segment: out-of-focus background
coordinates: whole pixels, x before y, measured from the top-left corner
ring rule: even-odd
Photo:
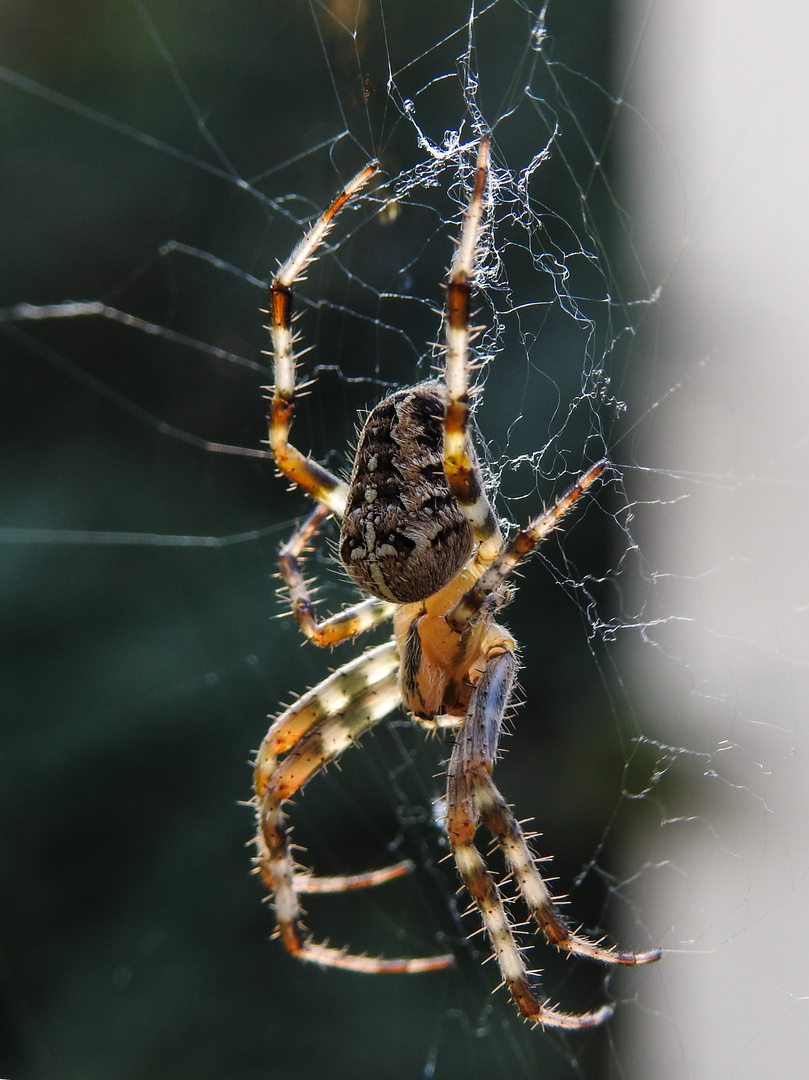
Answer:
[[[809,339],[805,315],[809,214],[805,194],[809,171],[809,80],[799,44],[809,28],[805,9],[786,2],[762,12],[754,4],[625,4],[619,35],[627,98],[640,104],[627,142],[626,183],[643,264],[664,289],[663,317],[648,346],[661,380],[676,388],[670,411],[662,407],[646,464],[665,464],[682,477],[684,502],[671,512],[672,527],[655,537],[653,562],[676,576],[668,650],[686,664],[637,654],[636,661],[659,738],[684,740],[696,751],[707,750],[704,785],[687,788],[688,801],[671,807],[670,859],[680,872],[656,901],[682,943],[648,1002],[654,1022],[635,1017],[629,1047],[637,1074],[671,1078],[801,1076],[807,1056],[807,851],[807,719],[809,703],[809,582],[805,554],[809,501],[803,462],[809,394]]]
[[[400,1076],[473,1077],[797,1077],[806,1054],[805,1010],[807,577],[803,561],[806,344],[803,315],[807,83],[797,53],[806,17],[795,4],[760,15],[751,6],[573,3],[322,4],[9,0],[0,7],[0,320],[2,679],[0,714],[0,1075],[7,1078]],[[460,916],[435,801],[448,748],[394,717],[294,804],[295,835],[321,873],[351,872],[409,855],[419,867],[408,879],[362,895],[310,899],[308,923],[320,938],[387,955],[457,952],[451,972],[388,980],[303,968],[270,939],[273,917],[249,868],[251,756],[272,714],[354,652],[304,647],[276,594],[275,552],[306,508],[261,456],[215,452],[211,444],[259,450],[266,435],[261,387],[268,382],[262,284],[342,183],[374,155],[388,184],[346,215],[300,291],[301,329],[319,378],[295,420],[295,441],[337,470],[346,467],[358,413],[391,386],[425,378],[437,356],[444,279],[471,161],[476,119],[493,130],[494,224],[480,303],[481,354],[493,353],[478,419],[508,518],[521,522],[605,452],[617,469],[566,530],[527,565],[505,620],[523,645],[521,699],[496,777],[521,817],[533,817],[572,920],[629,948],[665,947],[661,965],[612,975],[535,950],[547,997],[569,1010],[616,1002],[610,1025],[578,1036],[529,1030],[516,1019],[470,918]],[[354,598],[328,557],[333,528],[310,562],[330,611]]]

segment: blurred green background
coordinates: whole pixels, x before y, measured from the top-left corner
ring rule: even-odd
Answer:
[[[371,155],[393,176],[427,158],[401,108],[410,97],[418,124],[433,142],[469,118],[458,80],[470,19],[466,3],[387,5],[163,0],[142,4],[8,0],[0,5],[0,217],[2,221],[0,407],[2,529],[0,584],[2,588],[0,1074],[13,1080],[351,1076],[605,1076],[617,1071],[617,1026],[569,1038],[524,1028],[483,957],[454,914],[455,877],[430,810],[448,748],[395,721],[310,788],[294,810],[296,835],[321,873],[353,871],[409,854],[420,866],[414,877],[368,894],[310,901],[309,924],[319,937],[388,955],[457,949],[459,966],[445,973],[389,980],[304,968],[269,939],[273,918],[249,869],[251,759],[271,714],[343,660],[302,645],[276,594],[275,551],[306,507],[260,458],[212,453],[175,434],[255,449],[264,440],[262,288],[310,215]],[[630,752],[623,702],[583,612],[587,599],[557,585],[544,560],[533,560],[506,620],[524,646],[523,705],[497,777],[521,816],[534,815],[565,891],[597,854],[599,870],[610,872],[622,839],[622,782]],[[437,189],[416,186],[395,215],[348,214],[338,261],[323,258],[302,290],[303,334],[326,371],[300,411],[294,440],[343,468],[359,409],[379,396],[381,384],[423,377],[438,330],[443,278],[451,253],[451,168]],[[564,222],[587,222],[609,253],[600,274],[623,257],[592,154],[610,163],[611,5],[593,0],[550,4],[544,53],[537,49],[538,9],[502,0],[474,21],[480,109],[495,129],[495,151],[514,169],[525,168],[561,123],[560,149],[532,181],[531,200],[548,211],[547,235],[569,249]],[[563,430],[539,477],[527,464],[510,478],[511,518],[524,518],[602,451],[600,419],[588,408],[563,418],[616,327],[589,330],[552,305],[508,328],[521,348],[513,364],[498,356],[479,420],[497,455],[529,453]],[[610,570],[624,540],[609,514],[592,506],[544,556],[573,579]],[[547,994],[571,1011],[633,992],[625,978],[564,963],[540,949]],[[625,911],[593,868],[572,889],[571,919],[618,933]],[[144,321],[136,327],[97,317],[32,321],[10,307],[95,299]],[[502,221],[513,245],[513,303],[551,287],[526,258],[518,221]],[[332,610],[353,597],[323,548],[312,561]],[[592,586],[604,618],[621,598]],[[611,353],[619,391],[629,374]],[[627,946],[649,947],[637,925]],[[239,365],[192,342],[245,358]],[[258,539],[203,543],[255,531]],[[614,511],[612,488],[597,501]],[[568,469],[554,488],[552,466]]]

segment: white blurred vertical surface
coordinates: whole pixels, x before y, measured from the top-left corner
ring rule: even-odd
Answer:
[[[657,404],[627,460],[656,469],[644,481],[670,503],[649,515],[642,541],[651,568],[669,576],[665,594],[670,626],[655,639],[663,647],[638,646],[634,658],[647,732],[683,750],[685,783],[668,804],[666,787],[649,822],[648,849],[660,855],[661,867],[647,884],[650,928],[668,952],[622,1032],[628,1076],[667,1080],[799,1078],[809,1075],[809,486],[806,463],[809,419],[809,7],[791,0],[765,5],[739,0],[625,0],[618,82],[624,77],[625,167],[635,243],[652,292],[660,286],[639,360],[645,406]]]

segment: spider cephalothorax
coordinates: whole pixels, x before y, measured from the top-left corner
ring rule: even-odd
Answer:
[[[566,1014],[542,1002],[535,992],[497,884],[474,840],[482,822],[497,844],[529,914],[549,942],[567,952],[611,964],[638,964],[658,959],[660,952],[627,953],[604,947],[574,933],[557,910],[520,825],[491,778],[503,720],[511,698],[517,667],[517,646],[510,632],[493,620],[509,595],[509,576],[528,553],[547,536],[607,467],[604,461],[593,464],[555,504],[504,541],[486,491],[469,433],[469,301],[488,165],[488,139],[479,147],[475,184],[448,279],[444,377],[395,392],[371,410],[361,431],[350,483],[346,484],[289,444],[296,385],[296,357],[291,323],[292,287],[313,257],[341,207],[365,185],[377,167],[369,165],[342,191],[281,267],[269,292],[275,374],[269,440],[280,471],[312,496],[319,504],[282,550],[280,563],[296,619],[309,640],[328,647],[392,618],[393,638],[345,664],[276,717],[258,752],[255,769],[258,867],[274,900],[280,935],[288,951],[304,960],[364,972],[418,972],[448,967],[453,957],[370,958],[320,944],[303,927],[299,895],[377,885],[411,869],[407,862],[352,877],[318,878],[298,866],[291,856],[282,806],[313,776],[400,704],[423,727],[448,726],[457,730],[447,776],[446,830],[460,877],[478,909],[505,982],[523,1017],[552,1027],[583,1028],[599,1023],[611,1013],[609,1005],[585,1014]],[[342,517],[339,555],[351,579],[369,597],[325,620],[318,621],[299,563],[304,550],[330,512]]]

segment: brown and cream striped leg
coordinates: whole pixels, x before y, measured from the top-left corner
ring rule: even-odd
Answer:
[[[528,554],[560,524],[562,518],[570,511],[577,501],[593,484],[608,466],[608,461],[602,460],[586,471],[572,487],[549,508],[522,528],[508,541],[488,568],[447,615],[447,621],[453,629],[460,632],[464,630],[489,597],[499,588],[524,557]]]
[[[475,798],[479,815],[503,852],[507,865],[530,912],[549,943],[567,952],[605,963],[628,965],[648,963],[661,958],[660,950],[639,953],[625,952],[603,947],[573,933],[555,906],[550,893],[537,867],[537,859],[530,849],[520,825],[492,779],[491,772],[499,736],[501,713],[497,708],[491,708],[479,719],[478,726],[483,732],[483,738],[474,748],[474,752],[486,754],[486,767],[477,773]],[[492,705],[498,705],[499,699],[492,694]],[[473,731],[469,737],[476,738]]]
[[[577,1029],[598,1025],[613,1012],[609,1005],[585,1014],[566,1014],[540,1001],[531,985],[528,971],[497,885],[474,841],[478,823],[482,819],[504,849],[507,859],[513,854],[513,841],[504,835],[497,814],[504,803],[491,778],[504,713],[511,695],[517,664],[512,652],[495,644],[490,652],[485,669],[475,688],[469,710],[456,738],[448,772],[448,836],[461,878],[479,910],[505,984],[520,1012],[526,1019],[549,1026]]]
[[[489,151],[488,136],[481,139],[478,155],[475,187],[464,217],[461,233],[450,270],[447,289],[445,383],[449,392],[444,424],[444,470],[448,483],[471,526],[479,546],[476,557],[485,564],[491,562],[501,546],[502,539],[494,512],[483,488],[480,472],[469,438],[469,367],[470,311],[475,254],[479,238],[483,196],[488,169]]]
[[[301,629],[308,639],[319,646],[332,646],[372,628],[385,619],[393,616],[396,606],[380,599],[371,598],[353,605],[334,615],[321,621],[317,621],[314,604],[302,572],[300,560],[306,548],[322,522],[331,512],[328,506],[321,503],[311,514],[282,548],[279,557],[280,569],[288,590],[293,613]]]
[[[287,950],[301,959],[333,967],[372,973],[413,973],[444,968],[452,964],[452,956],[382,959],[356,955],[314,941],[303,928],[299,894],[303,892],[332,892],[380,884],[413,869],[408,860],[370,873],[346,877],[316,878],[297,868],[291,855],[282,804],[300,790],[311,776],[339,757],[354,742],[399,704],[398,654],[393,642],[371,649],[308,692],[274,722],[257,755],[255,770],[255,797],[258,825],[256,862],[267,887],[273,896],[280,935]]]
[[[296,385],[297,338],[292,329],[293,285],[304,277],[307,266],[311,263],[343,206],[362,189],[379,167],[373,162],[355,176],[304,236],[275,276],[269,291],[269,310],[275,385],[272,393],[269,423],[269,442],[279,470],[293,482],[340,516],[344,513],[347,490],[345,483],[291,445],[289,439],[293,416]]]
[[[613,948],[605,948],[573,933],[556,908],[550,893],[537,867],[537,862],[512,811],[488,774],[478,794],[478,806],[481,818],[502,850],[509,868],[530,912],[550,944],[570,953],[605,963],[627,965],[644,964],[658,960],[662,954],[659,949],[641,953],[623,952]]]

